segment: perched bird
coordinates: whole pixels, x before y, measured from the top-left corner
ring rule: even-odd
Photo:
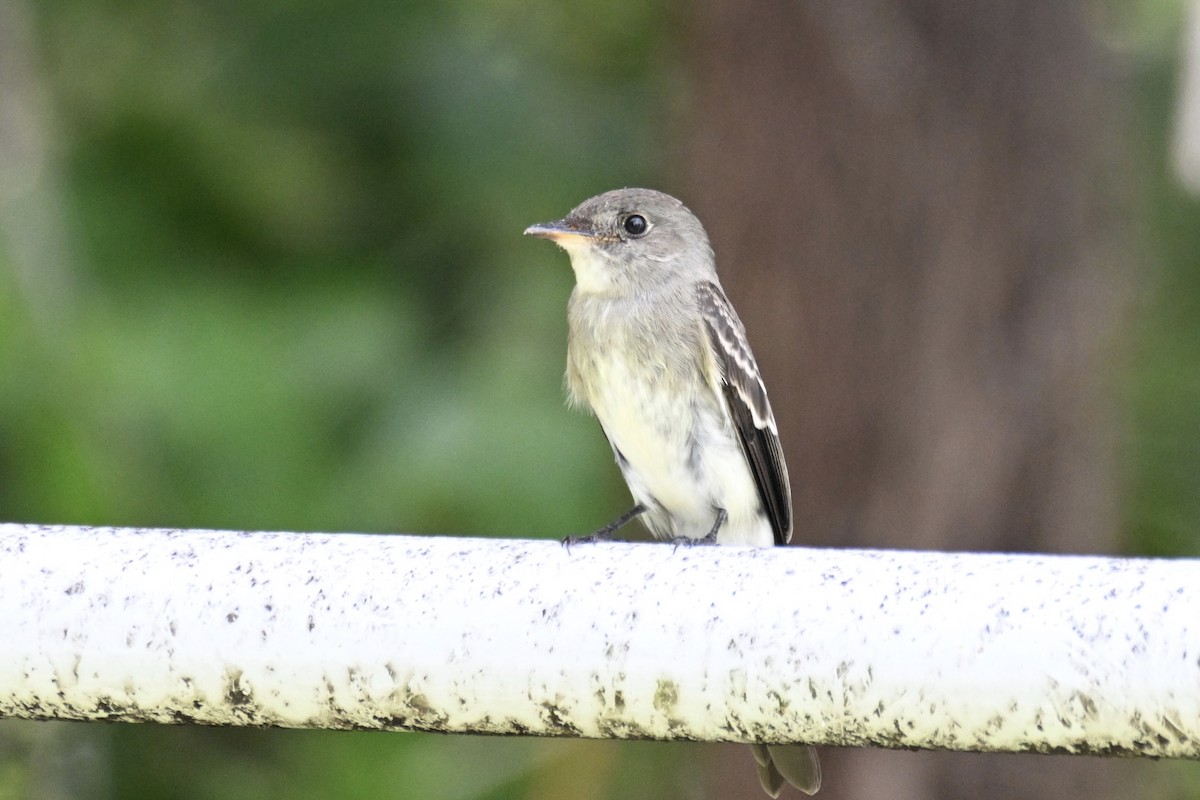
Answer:
[[[783,545],[790,540],[792,523],[791,492],[774,417],[742,324],[719,283],[709,239],[700,222],[677,198],[649,189],[620,189],[588,199],[559,221],[530,226],[525,233],[551,240],[567,252],[577,281],[568,304],[569,330],[566,381],[571,403],[591,411],[598,419],[636,504],[630,511],[592,535],[569,539],[568,543],[610,538],[616,530],[638,516],[656,538],[673,542],[753,546]],[[753,746],[763,788],[777,798],[785,780],[811,795],[821,786],[818,757],[810,746]]]

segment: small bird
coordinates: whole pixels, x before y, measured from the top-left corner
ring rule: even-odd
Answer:
[[[561,220],[530,226],[524,233],[553,241],[568,253],[577,282],[568,304],[569,325],[566,382],[570,403],[591,411],[599,421],[636,504],[630,511],[589,536],[569,538],[567,544],[611,538],[617,529],[639,517],[656,538],[677,544],[784,545],[790,540],[792,524],[791,492],[775,420],[743,325],[721,287],[707,234],[698,219],[678,199],[654,190],[631,188],[611,191],[586,200]],[[753,745],[760,779],[769,796],[778,797],[785,779],[809,795],[820,787],[820,768],[814,749],[804,746]]]

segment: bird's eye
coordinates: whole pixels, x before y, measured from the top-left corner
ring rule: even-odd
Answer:
[[[631,214],[624,219],[622,226],[626,233],[634,237],[638,237],[644,235],[649,229],[650,225],[644,216],[637,214]]]

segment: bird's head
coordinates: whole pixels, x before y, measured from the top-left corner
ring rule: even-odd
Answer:
[[[561,220],[530,226],[524,233],[553,241],[569,254],[579,292],[619,297],[653,290],[678,281],[692,282],[715,277],[714,259],[707,235],[699,221],[678,199],[654,190],[629,188],[607,192],[586,200]]]

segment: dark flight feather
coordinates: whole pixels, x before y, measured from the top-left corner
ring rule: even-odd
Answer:
[[[757,365],[747,341],[744,327],[722,290],[714,283],[704,282],[697,285],[699,305],[709,339],[712,345],[727,406],[774,532],[776,544],[783,545],[791,539],[792,511],[790,485],[775,421]]]

